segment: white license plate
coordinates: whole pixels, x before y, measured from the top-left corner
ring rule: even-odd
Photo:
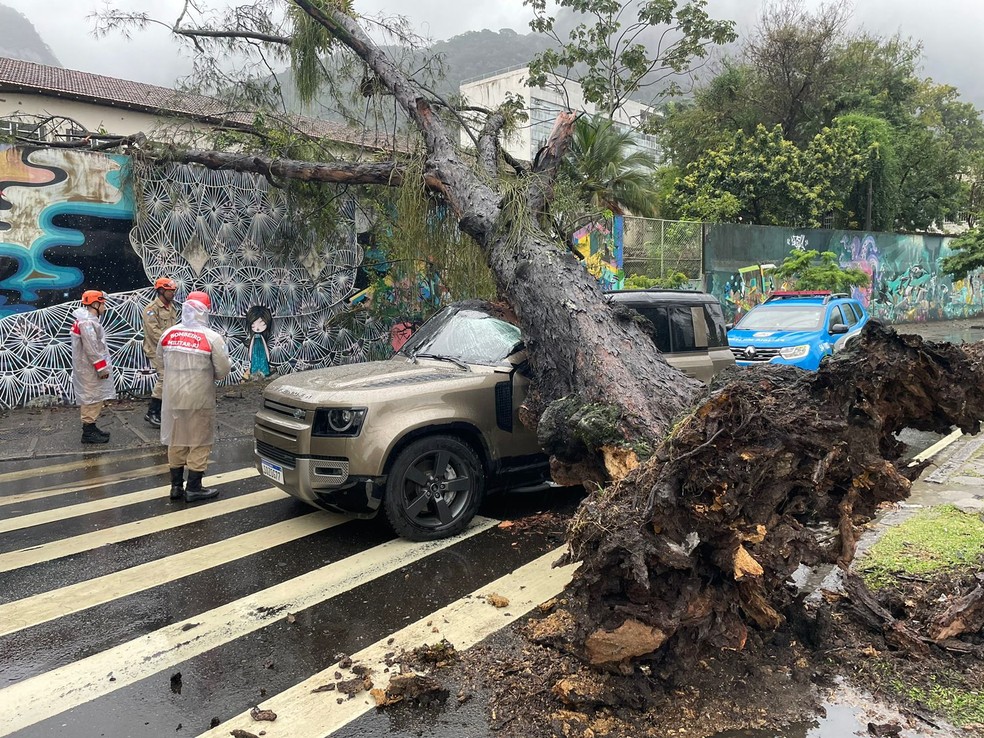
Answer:
[[[280,483],[284,483],[283,468],[264,459],[261,459],[261,464],[262,474]]]

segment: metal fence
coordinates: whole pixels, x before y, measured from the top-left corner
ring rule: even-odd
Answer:
[[[691,280],[701,280],[703,273],[702,246],[702,224],[697,222],[664,220],[625,216],[624,221],[623,252],[623,266],[626,276],[643,275],[652,278],[664,278],[677,272],[682,272]]]

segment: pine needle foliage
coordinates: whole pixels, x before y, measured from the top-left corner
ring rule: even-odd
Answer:
[[[455,300],[474,298],[494,299],[497,290],[483,252],[473,240],[459,230],[456,218],[444,204],[436,203],[423,188],[422,160],[418,158],[408,163],[404,178],[404,184],[395,191],[382,192],[378,200],[376,236],[388,263],[379,265],[382,271],[387,271],[394,285],[394,308],[427,317],[440,306],[442,293]],[[430,287],[428,297],[423,297],[419,285],[421,280]]]

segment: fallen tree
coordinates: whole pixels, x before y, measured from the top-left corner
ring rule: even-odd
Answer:
[[[882,503],[903,499],[918,468],[897,464],[903,450],[893,435],[906,426],[942,432],[954,424],[971,432],[984,415],[980,349],[927,344],[872,324],[853,352],[837,357],[814,375],[783,367],[732,373],[711,391],[667,365],[636,321],[606,304],[596,283],[572,256],[538,227],[576,115],[563,112],[534,165],[517,179],[501,176],[504,115],[493,111],[477,135],[473,162],[463,155],[429,92],[392,63],[340,4],[296,0],[291,5],[361,60],[377,85],[388,90],[419,132],[426,149],[422,184],[448,202],[461,228],[484,249],[503,299],[512,307],[525,335],[536,383],[525,417],[550,453],[556,478],[598,485],[575,518],[570,535],[570,558],[583,562],[571,587],[572,640],[566,646],[597,667],[629,672],[638,664],[692,663],[704,648],[742,649],[751,627],[777,628],[795,599],[787,581],[800,564],[852,560],[858,529]],[[403,170],[395,164],[355,167],[195,151],[187,154],[188,161],[311,181],[379,183],[385,177],[400,181]],[[203,44],[217,31],[176,28],[175,32]],[[257,39],[238,28],[221,37]],[[291,45],[295,39],[279,34],[266,42]]]

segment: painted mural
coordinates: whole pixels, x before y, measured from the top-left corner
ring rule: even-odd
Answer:
[[[575,250],[580,256],[590,274],[598,279],[603,289],[620,289],[624,283],[623,256],[623,248],[624,220],[622,216],[615,216],[608,222],[590,224],[575,232],[572,239]]]
[[[262,178],[174,164],[141,171],[136,191],[126,157],[61,150],[8,147],[2,150],[2,193],[0,207],[0,406],[9,407],[37,401],[73,402],[68,335],[78,298],[84,289],[101,289],[110,294],[105,322],[120,395],[145,395],[153,385],[154,374],[142,351],[141,309],[153,297],[150,285],[157,277],[168,276],[179,283],[178,300],[193,289],[206,290],[212,298],[212,326],[226,337],[235,364],[229,384],[251,377],[376,358],[389,345],[389,326],[369,312],[348,303],[363,256],[351,222],[341,224],[335,241],[319,242],[292,227],[282,195]]]
[[[796,230],[776,227],[715,224],[705,226],[705,255],[706,289],[720,299],[729,320],[735,320],[764,299],[770,290],[791,288],[789,284],[778,284],[771,272],[793,250],[831,251],[838,255],[841,266],[856,266],[871,276],[871,286],[852,290],[873,316],[890,323],[907,323],[964,318],[984,314],[984,274],[975,273],[962,280],[954,280],[940,271],[940,261],[950,254],[949,237],[929,234],[903,234],[824,230]]]

